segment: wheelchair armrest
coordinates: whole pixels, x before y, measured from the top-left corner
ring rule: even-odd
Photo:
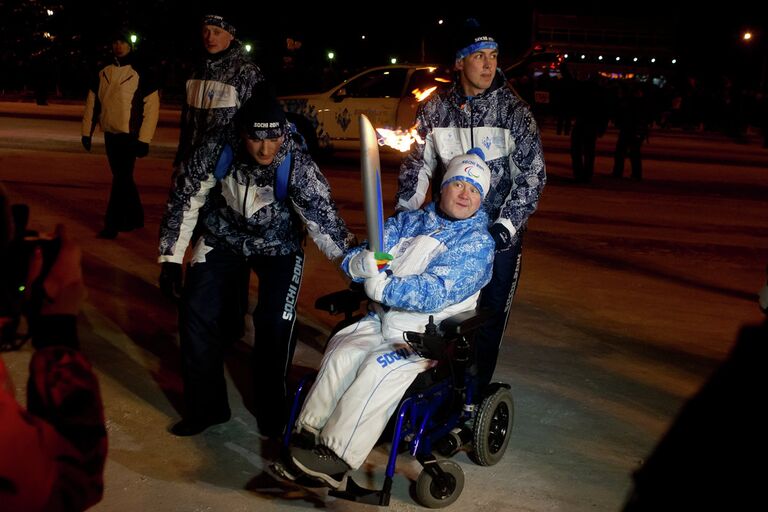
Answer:
[[[492,312],[488,310],[471,310],[456,314],[442,321],[440,327],[445,334],[450,336],[467,334],[477,329],[482,325],[492,316]]]
[[[341,313],[351,314],[359,309],[363,301],[367,300],[364,290],[361,286],[356,286],[354,282],[349,289],[341,290],[319,297],[315,303],[315,308],[329,313],[335,315]]]

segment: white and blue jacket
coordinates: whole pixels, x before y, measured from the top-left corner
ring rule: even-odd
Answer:
[[[412,210],[422,206],[433,175],[438,184],[447,164],[454,156],[462,154],[474,147],[480,147],[484,152],[485,160],[491,171],[491,185],[482,205],[491,223],[500,223],[515,237],[525,228],[528,218],[535,210],[546,180],[545,165],[538,127],[527,105],[506,86],[506,79],[498,69],[497,75],[488,90],[475,97],[467,97],[458,82],[448,91],[434,95],[419,107],[416,117],[416,127],[424,143],[415,145],[401,165],[396,208],[400,210]]]
[[[423,209],[401,212],[385,221],[383,250],[394,256],[389,266],[391,275],[379,283],[375,295],[380,305],[374,303],[375,311],[382,321],[382,333],[385,338],[400,337],[404,330],[422,330],[430,315],[434,316],[435,323],[460,312],[475,309],[481,289],[490,280],[494,255],[494,242],[487,230],[488,216],[481,209],[472,217],[462,220],[450,219],[438,213],[433,202]],[[363,250],[366,246],[358,246],[349,251],[342,262],[342,269],[349,275],[349,261],[352,256]]]
[[[256,255],[283,256],[300,250],[305,228],[318,247],[330,260],[341,257],[354,238],[337,212],[329,184],[302,144],[292,136],[293,128],[286,122],[284,129],[286,136],[272,163],[266,166],[258,164],[242,147],[235,152],[233,160],[224,158],[224,151],[211,164],[207,146],[201,146],[192,151],[191,156],[176,168],[165,214],[160,225],[160,262],[182,263],[187,247],[192,239],[200,216],[202,231],[190,259],[192,264],[205,261],[205,253],[217,247],[225,247],[246,257]],[[291,168],[288,173],[280,172],[286,163]]]

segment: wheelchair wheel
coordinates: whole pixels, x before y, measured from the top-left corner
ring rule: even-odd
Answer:
[[[438,465],[446,473],[446,480],[442,485],[433,478],[431,474],[423,470],[419,475],[416,484],[415,492],[417,501],[422,505],[429,508],[442,508],[454,503],[461,493],[464,485],[464,474],[460,466],[455,462],[448,460],[439,460]]]
[[[479,465],[486,466],[494,465],[500,461],[506,451],[512,428],[514,416],[514,406],[512,396],[509,390],[503,387],[498,389],[492,394],[484,399],[480,405],[473,429],[473,444],[470,458]]]

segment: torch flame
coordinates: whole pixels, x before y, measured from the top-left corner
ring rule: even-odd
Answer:
[[[378,136],[378,142],[380,146],[389,146],[402,152],[407,152],[415,140],[419,144],[423,144],[424,140],[419,135],[416,129],[416,124],[414,126],[406,130],[399,129],[395,130],[384,128],[377,128]],[[417,102],[420,102],[428,98],[438,87],[434,86],[424,90],[416,88],[412,92]]]
[[[406,130],[399,129],[395,130],[383,128],[377,128],[376,130],[378,134],[378,142],[380,146],[389,146],[399,151],[404,152],[408,151],[415,140],[419,144],[423,144],[424,140],[419,135],[416,129],[416,125]]]
[[[412,92],[418,103],[428,98],[437,88],[437,85],[427,89],[423,91],[418,88],[414,89]]]

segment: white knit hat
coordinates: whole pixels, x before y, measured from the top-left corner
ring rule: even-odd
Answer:
[[[441,188],[446,184],[452,181],[460,180],[468,182],[477,188],[484,200],[489,189],[491,172],[484,160],[484,154],[480,148],[473,148],[465,154],[458,155],[453,158],[449,162],[441,183]]]

